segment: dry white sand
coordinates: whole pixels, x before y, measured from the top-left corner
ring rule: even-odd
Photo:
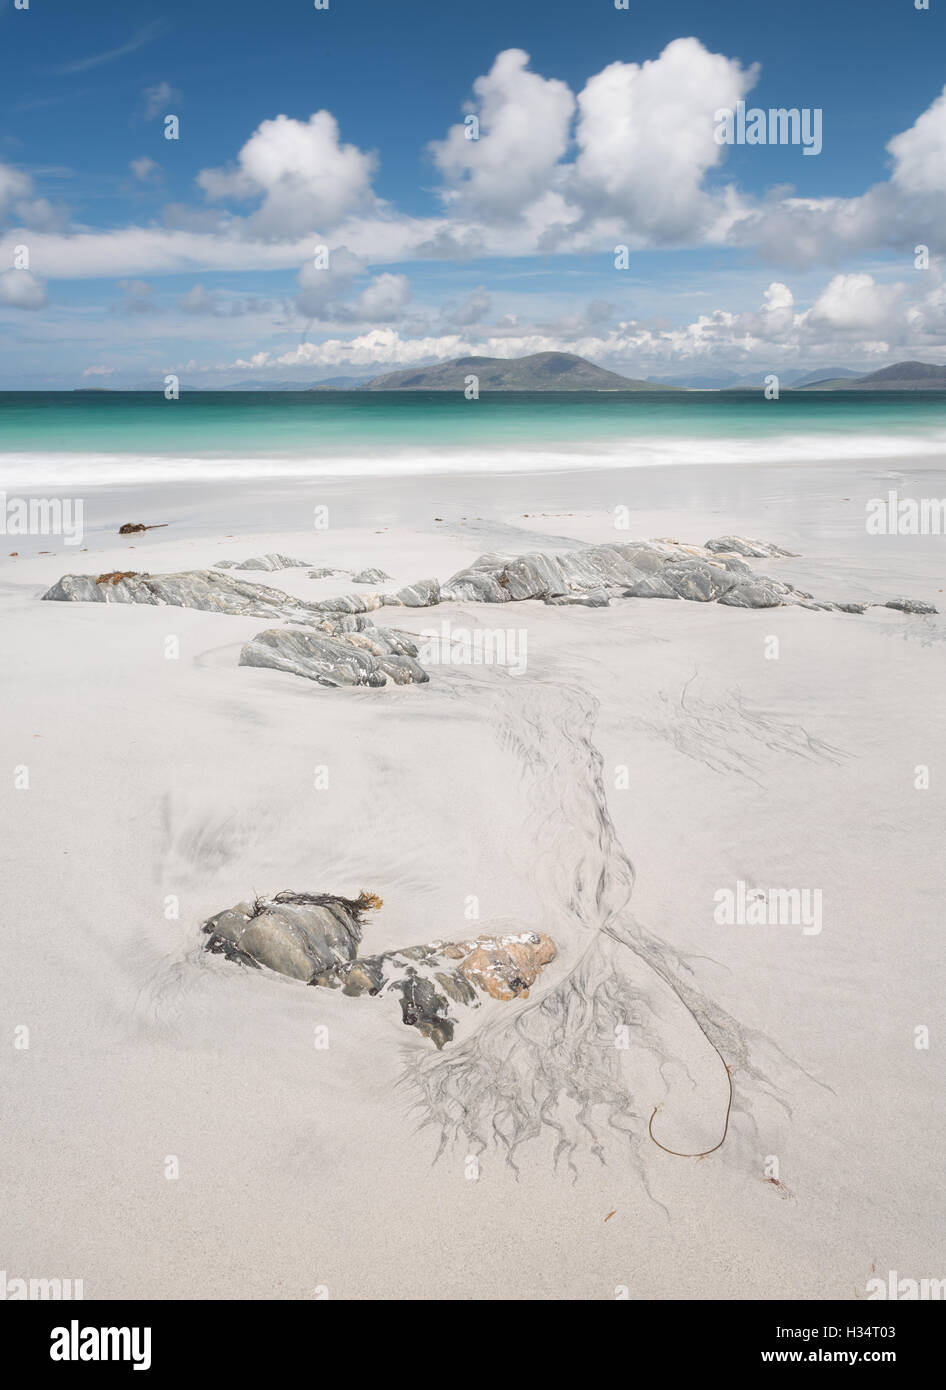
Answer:
[[[441,621],[526,631],[529,668],[519,679],[494,668],[434,668],[429,686],[344,691],[237,664],[240,646],[267,623],[178,609],[37,602],[61,573],[145,568],[159,574],[275,551],[350,569],[379,565],[398,583],[451,574],[482,551],[569,538],[759,536],[802,554],[756,566],[831,599],[942,598],[944,538],[867,538],[863,503],[891,487],[944,497],[943,471],[828,464],[814,468],[752,468],[285,487],[87,494],[85,554],[53,537],[11,540],[2,570],[4,724],[3,1161],[0,1165],[0,1266],[11,1276],[83,1278],[86,1297],[583,1298],[864,1297],[871,1276],[942,1277],[943,800],[946,622],[876,609],[863,616],[624,599],[603,610],[469,604],[383,613],[383,621],[414,631]],[[202,951],[201,921],[244,897],[286,889],[381,895],[365,937],[369,951],[470,935],[469,899],[479,899],[479,931],[501,921],[551,931],[561,952],[526,1004],[492,1004],[461,1019],[455,1052],[434,1053],[384,997],[354,999],[234,965]],[[584,1127],[572,1101],[556,1113],[574,1150],[552,1163],[558,1133],[546,1127],[504,1163],[510,1107],[488,1089],[504,1058],[529,1063],[513,1021],[545,1043],[538,1006],[565,988],[565,1035],[580,1038],[573,1082],[592,1104]],[[717,1143],[726,1111],[726,1075],[700,1028],[641,950],[594,939],[599,900],[613,902],[625,940],[665,942],[677,974],[729,1018],[734,1111],[726,1143],[706,1160],[669,1157],[647,1138],[647,1119],[667,1146],[693,1152]],[[822,889],[823,930],[715,924],[713,894],[741,879],[755,886]],[[437,1089],[452,1055],[473,1112],[495,1122],[498,1148],[455,1142],[441,1153],[417,1081]],[[616,1131],[595,1087],[599,1057],[622,1068],[636,1117]],[[608,990],[619,971],[634,1044],[622,1054],[590,992]],[[243,576],[306,597],[346,591],[346,579],[312,580],[301,570]],[[168,529],[118,540],[118,523],[170,521]],[[307,517],[328,496],[333,525],[314,535]],[[630,531],[614,532],[612,508],[632,507]],[[29,790],[14,790],[12,768],[29,767]],[[929,790],[914,787],[918,764],[931,768]],[[165,659],[167,637],[180,639],[180,659]]]

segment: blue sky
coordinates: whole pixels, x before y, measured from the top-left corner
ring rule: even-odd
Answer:
[[[305,0],[176,0],[163,4],[0,0],[0,388],[146,384],[173,370],[194,385],[361,375],[476,350],[508,355],[551,348],[582,352],[614,369],[643,376],[847,365],[866,368],[908,356],[945,361],[946,301],[940,267],[946,212],[946,5],[918,11],[913,0],[804,0],[784,9],[747,0],[653,5],[480,0],[473,6],[382,0],[331,0],[322,12]],[[752,106],[819,110],[824,148],[809,158],[798,144],[718,145],[713,118],[740,99]],[[479,140],[464,139],[463,119],[479,118]],[[179,117],[180,139],[165,140],[166,116]],[[628,245],[628,269],[614,268],[615,246]]]

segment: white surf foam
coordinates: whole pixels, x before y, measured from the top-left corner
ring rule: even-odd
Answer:
[[[899,433],[821,432],[752,437],[672,436],[651,435],[623,440],[570,445],[562,449],[511,447],[467,449],[421,448],[345,454],[273,454],[268,456],[143,454],[76,452],[0,452],[0,489],[11,492],[168,482],[249,480],[471,473],[523,473],[623,467],[806,462],[841,459],[877,460],[946,457],[946,430],[919,430]]]

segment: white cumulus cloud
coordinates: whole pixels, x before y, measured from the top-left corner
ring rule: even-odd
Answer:
[[[576,188],[587,210],[620,216],[628,231],[659,242],[683,240],[709,225],[715,214],[703,182],[708,172],[721,162],[725,149],[714,140],[715,111],[734,108],[756,82],[756,68],[744,69],[737,60],[709,52],[696,38],[680,38],[670,43],[656,59],[642,64],[615,62],[590,79],[578,98]]]
[[[478,78],[473,84],[479,139],[468,139],[466,124],[453,125],[445,140],[431,144],[430,151],[445,180],[447,200],[480,217],[505,219],[514,216],[546,192],[567,149],[575,99],[569,87],[562,81],[544,78],[528,70],[529,55],[517,48],[499,53],[489,73]]]
[[[283,240],[335,226],[345,215],[372,203],[371,179],[376,163],[374,156],[340,142],[338,123],[328,111],[321,110],[303,122],[281,115],[263,122],[240,150],[235,169],[203,169],[196,180],[211,200],[261,198],[261,204],[249,219],[249,228],[256,236]]]

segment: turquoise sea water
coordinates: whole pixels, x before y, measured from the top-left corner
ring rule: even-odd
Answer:
[[[158,392],[0,393],[0,486],[61,486],[185,479],[530,470],[623,465],[787,461],[795,459],[946,457],[946,392],[898,392],[784,393],[779,401],[765,401],[761,392],[485,394],[474,402],[457,393],[361,393],[333,392],[184,393],[171,403]]]

